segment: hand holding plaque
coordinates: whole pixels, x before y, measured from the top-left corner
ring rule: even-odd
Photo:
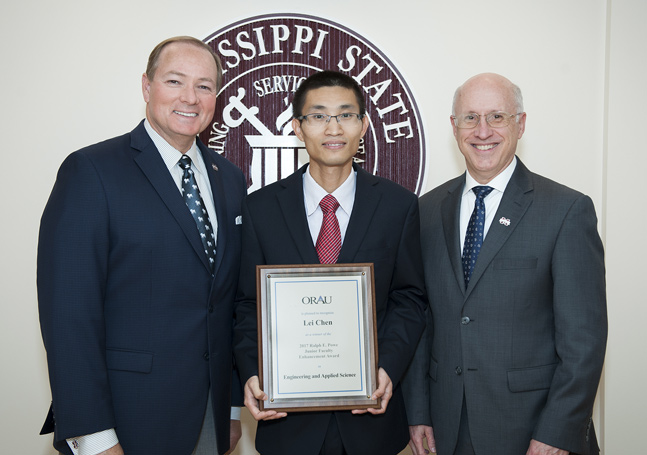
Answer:
[[[372,396],[374,400],[376,400],[379,406],[375,408],[371,407],[363,409],[356,409],[351,412],[354,414],[359,414],[370,413],[374,415],[382,414],[384,413],[393,394],[393,385],[391,379],[383,368],[379,368],[378,373],[378,387]]]
[[[254,419],[258,421],[261,420],[273,420],[287,416],[287,413],[283,412],[278,412],[274,410],[261,410],[260,403],[268,399],[268,396],[260,388],[258,376],[252,376],[247,382],[244,387],[244,404]]]

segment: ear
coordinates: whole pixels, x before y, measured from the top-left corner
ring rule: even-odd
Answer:
[[[150,94],[150,87],[151,83],[149,79],[148,78],[146,73],[145,72],[142,76],[142,91],[145,102],[147,103],[149,102]]]
[[[452,126],[453,133],[456,139],[458,138],[458,131],[456,126],[454,117],[450,115],[450,122]]]
[[[364,136],[368,130],[368,127],[370,124],[371,123],[368,118],[368,114],[366,113],[365,113],[363,118],[362,116],[362,133],[360,136],[360,138],[364,137]]]
[[[518,138],[516,139],[521,139],[525,131],[526,118],[526,114],[524,111],[519,117],[519,123],[518,121],[519,129]]]
[[[363,118],[362,117],[362,122],[363,126],[362,127],[361,136],[359,137],[364,137],[365,134],[368,128],[370,123],[369,119],[368,114],[365,114]]]
[[[303,134],[301,127],[301,121],[295,118],[292,121],[292,126],[293,130],[298,138],[303,142],[305,142]]]

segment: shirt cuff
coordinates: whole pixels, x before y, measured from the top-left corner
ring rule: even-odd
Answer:
[[[232,420],[240,420],[241,418],[241,407],[231,407],[231,411],[230,418]]]
[[[111,448],[119,443],[115,430],[113,428],[92,434],[68,439],[67,442],[71,449],[74,455],[96,455]]]

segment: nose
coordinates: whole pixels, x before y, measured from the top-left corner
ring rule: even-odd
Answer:
[[[181,101],[186,104],[191,105],[197,104],[198,100],[195,89],[191,86],[187,86],[182,89],[182,90],[180,98]]]
[[[343,130],[341,126],[337,117],[333,118],[334,117],[331,117],[326,125],[326,133],[330,135],[337,135],[342,134]]]
[[[480,116],[479,120],[479,124],[475,128],[474,134],[477,138],[483,139],[487,138],[492,135],[492,129],[486,120],[486,116]]]

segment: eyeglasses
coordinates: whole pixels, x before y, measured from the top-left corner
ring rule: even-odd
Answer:
[[[523,114],[523,112],[513,114],[509,114],[505,112],[491,112],[485,116],[486,122],[490,127],[495,128],[504,127],[508,125],[513,117]],[[462,114],[458,116],[452,116],[453,119],[457,128],[466,129],[474,128],[479,125],[481,116],[475,113],[468,113],[466,114]]]
[[[336,115],[329,115],[321,113],[314,113],[295,117],[299,120],[305,120],[309,126],[318,127],[322,127],[326,125],[330,122],[331,118],[335,118],[337,122],[340,126],[356,126],[363,117],[363,115],[355,113],[344,113]]]

